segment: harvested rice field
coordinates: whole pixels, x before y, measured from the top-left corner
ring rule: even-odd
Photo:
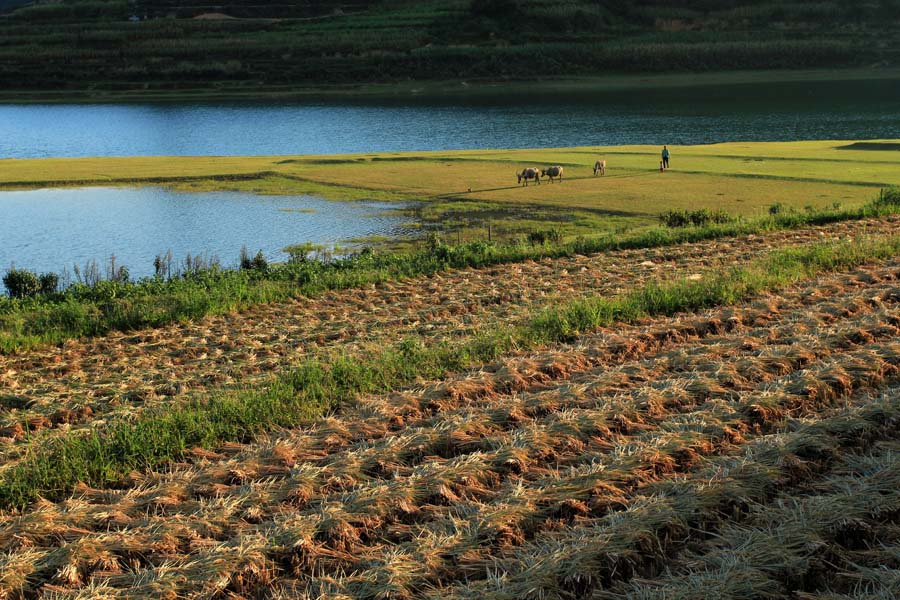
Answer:
[[[7,468],[22,442],[62,426],[64,433],[111,416],[132,416],[144,408],[225,387],[257,384],[319,350],[366,351],[403,339],[419,339],[428,344],[472,335],[477,331],[516,324],[524,312],[591,295],[614,296],[643,283],[696,276],[747,262],[777,247],[800,247],[813,243],[890,233],[900,228],[900,217],[845,222],[737,239],[714,240],[672,247],[621,251],[449,272],[429,278],[385,283],[355,292],[329,292],[315,298],[256,306],[244,312],[138,332],[112,333],[103,337],[67,341],[65,345],[0,356],[0,384],[6,390],[0,397],[0,453]]]
[[[564,343],[516,351],[470,369],[381,393],[361,394],[320,419],[209,448],[191,448],[159,468],[138,469],[111,486],[50,490],[25,508],[0,508],[0,598],[426,598],[430,599],[623,598],[897,598],[900,586],[900,256],[827,272],[735,304],[599,327]],[[0,358],[4,466],[0,479],[54,438],[92,430],[233,386],[258,386],[317,350],[335,349],[356,357],[404,339],[418,339],[426,346],[520,324],[522,316],[583,296],[617,297],[645,283],[702,279],[784,248],[804,248],[823,241],[871,240],[895,235],[900,221],[892,217],[654,249],[624,251],[466,270],[250,309],[245,312],[152,330],[114,334]]]

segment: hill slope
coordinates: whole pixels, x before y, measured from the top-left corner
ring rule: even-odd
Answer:
[[[0,82],[5,90],[75,89],[110,90],[222,89],[232,90],[420,80],[533,78],[641,72],[834,67],[896,63],[898,44],[896,23],[900,1],[884,0],[862,4],[830,2],[770,2],[689,0],[664,3],[653,0],[632,3],[528,0],[335,1],[331,0],[259,0],[214,4],[201,0],[70,0],[17,7],[18,0],[1,0],[0,11]]]

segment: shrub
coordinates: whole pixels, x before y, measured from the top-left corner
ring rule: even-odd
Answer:
[[[96,287],[103,279],[99,266],[95,260],[87,260],[82,271],[77,264],[73,264],[73,269],[77,283],[90,287]]]
[[[128,283],[130,279],[130,273],[128,269],[124,265],[116,268],[112,273],[110,280],[119,283]]]
[[[248,253],[246,245],[241,248],[239,261],[240,269],[245,270],[252,269],[252,261]]]
[[[450,261],[452,257],[454,252],[452,247],[447,244],[441,243],[431,251],[432,256],[442,263],[446,263]]]
[[[442,245],[444,245],[438,233],[433,231],[426,236],[425,241],[426,248],[431,252],[433,252]]]
[[[557,243],[561,242],[563,237],[562,232],[558,229],[550,229],[546,230],[537,230],[533,231],[528,234],[528,241],[533,246],[538,244],[543,246],[546,242]]]
[[[172,267],[173,255],[171,249],[164,255],[155,255],[154,264],[155,277],[159,279],[167,278],[171,279],[172,273]]]
[[[546,232],[541,230],[537,231],[533,231],[528,234],[528,239],[529,243],[533,246],[539,244],[544,245],[546,241]]]
[[[266,258],[260,249],[255,256],[252,261],[252,268],[257,271],[264,272],[268,270],[268,263]]]
[[[884,188],[879,191],[879,195],[872,201],[875,206],[896,206],[900,205],[900,187],[893,186],[888,188]]]
[[[731,222],[735,219],[725,211],[720,209],[713,212],[712,215],[712,221],[717,224],[723,224]]]
[[[709,223],[712,219],[712,212],[705,208],[700,209],[696,210],[689,213],[689,219],[692,225],[701,226]]]
[[[240,259],[240,268],[243,270],[254,270],[262,272],[266,272],[268,269],[268,263],[261,249],[253,258],[250,258],[246,246],[243,246],[241,250]]]
[[[282,249],[289,255],[289,262],[294,263],[303,263],[308,261],[310,255],[314,252],[318,253],[324,249],[324,246],[315,244],[308,241],[304,243],[288,246]]]
[[[113,253],[110,257],[106,275],[107,280],[118,283],[128,283],[130,276],[130,274],[127,268],[123,265],[118,265],[116,261],[116,257]]]
[[[443,263],[449,262],[453,254],[453,248],[444,242],[438,234],[437,232],[431,231],[425,239],[427,254]]]
[[[241,269],[248,271],[257,271],[264,273],[269,270],[269,263],[261,249],[252,259],[247,252],[247,246],[241,246]]]
[[[659,217],[662,223],[668,227],[676,228],[677,227],[686,227],[690,222],[690,218],[686,210],[669,210],[660,214]]]
[[[208,272],[214,272],[220,270],[220,264],[218,256],[214,255],[211,256],[205,253],[193,255],[188,252],[184,261],[185,269],[182,275],[185,277],[201,275]]]
[[[36,296],[41,290],[41,285],[37,274],[28,270],[20,269],[10,268],[3,278],[3,282],[11,297],[16,298],[22,298]]]
[[[45,273],[39,276],[39,286],[41,294],[52,294],[59,290],[59,276],[54,273]]]
[[[724,211],[720,210],[712,211],[706,208],[702,208],[694,211],[676,210],[666,211],[660,214],[659,218],[668,228],[685,227],[689,225],[702,226],[712,223],[721,224],[730,222],[734,219]]]
[[[768,209],[769,214],[775,216],[787,212],[787,206],[781,202],[777,202],[769,206]]]

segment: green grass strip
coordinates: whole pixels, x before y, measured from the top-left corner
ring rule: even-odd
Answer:
[[[896,255],[900,246],[900,237],[893,236],[881,241],[845,242],[838,244],[823,244],[802,248],[778,250],[744,268],[733,268],[713,276],[705,275],[698,281],[682,280],[663,284],[651,283],[614,300],[600,297],[570,302],[563,307],[551,308],[532,318],[521,334],[526,340],[536,344],[561,341],[570,342],[582,333],[617,322],[634,322],[644,317],[673,315],[679,312],[694,311],[717,306],[734,304],[764,291],[777,289],[822,273],[843,271],[871,260],[880,260]]]
[[[528,349],[571,340],[578,335],[604,325],[736,303],[763,291],[776,289],[826,272],[843,271],[868,262],[900,255],[900,235],[879,240],[830,244],[776,251],[744,268],[735,268],[700,281],[681,281],[664,284],[651,283],[621,297],[580,300],[526,317],[519,327],[473,337],[460,343],[427,347],[417,340],[409,339],[376,355],[361,357],[334,355],[311,359],[265,388],[218,394],[208,399],[193,399],[185,405],[148,410],[132,420],[113,422],[86,435],[61,436],[45,446],[34,448],[20,463],[4,472],[0,487],[0,508],[22,508],[40,496],[58,498],[70,492],[78,481],[94,487],[120,486],[128,472],[155,468],[182,457],[193,447],[212,448],[226,441],[249,441],[259,434],[280,427],[291,427],[323,415],[364,393],[383,393],[422,379],[433,379],[487,362],[515,349]]]
[[[856,209],[780,214],[761,219],[687,228],[658,228],[628,236],[609,236],[579,240],[554,246],[502,245],[478,242],[453,246],[439,244],[430,249],[410,253],[366,254],[327,263],[310,261],[273,266],[264,271],[248,270],[213,270],[167,281],[147,280],[137,283],[117,283],[105,281],[94,287],[78,286],[63,294],[24,299],[10,299],[0,295],[0,353],[20,352],[44,344],[60,343],[68,339],[165,325],[173,322],[196,319],[213,314],[224,314],[263,303],[280,301],[299,296],[313,297],[327,290],[357,288],[386,281],[428,275],[451,269],[486,266],[548,257],[555,258],[614,250],[658,247],[888,215],[900,213],[900,189],[890,188],[869,204]]]

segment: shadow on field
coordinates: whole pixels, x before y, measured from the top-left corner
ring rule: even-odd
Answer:
[[[428,197],[435,199],[445,199],[479,193],[500,191],[549,185],[563,185],[567,182],[575,181],[596,180],[600,182],[609,180],[628,179],[651,176],[657,174],[657,170],[613,175],[596,176],[590,175],[586,176],[566,177],[561,182],[557,181],[553,183],[547,182],[539,184],[531,183],[527,186],[521,184],[489,188],[480,188],[449,192]]]
[[[651,213],[591,207],[579,207],[575,210],[560,206],[526,203],[506,203],[493,205],[487,208],[480,206],[474,208],[461,204],[458,208],[449,208],[441,214],[441,218],[454,217],[469,217],[480,223],[490,220],[499,219],[520,219],[525,214],[545,221],[556,222],[568,222],[574,219],[573,212],[608,218],[637,218],[656,217]],[[458,200],[462,203],[468,202],[464,197],[451,197],[450,199]]]
[[[842,146],[837,146],[836,149],[843,150],[857,150],[880,151],[896,151],[900,150],[900,143],[890,142],[856,142],[851,144]]]

